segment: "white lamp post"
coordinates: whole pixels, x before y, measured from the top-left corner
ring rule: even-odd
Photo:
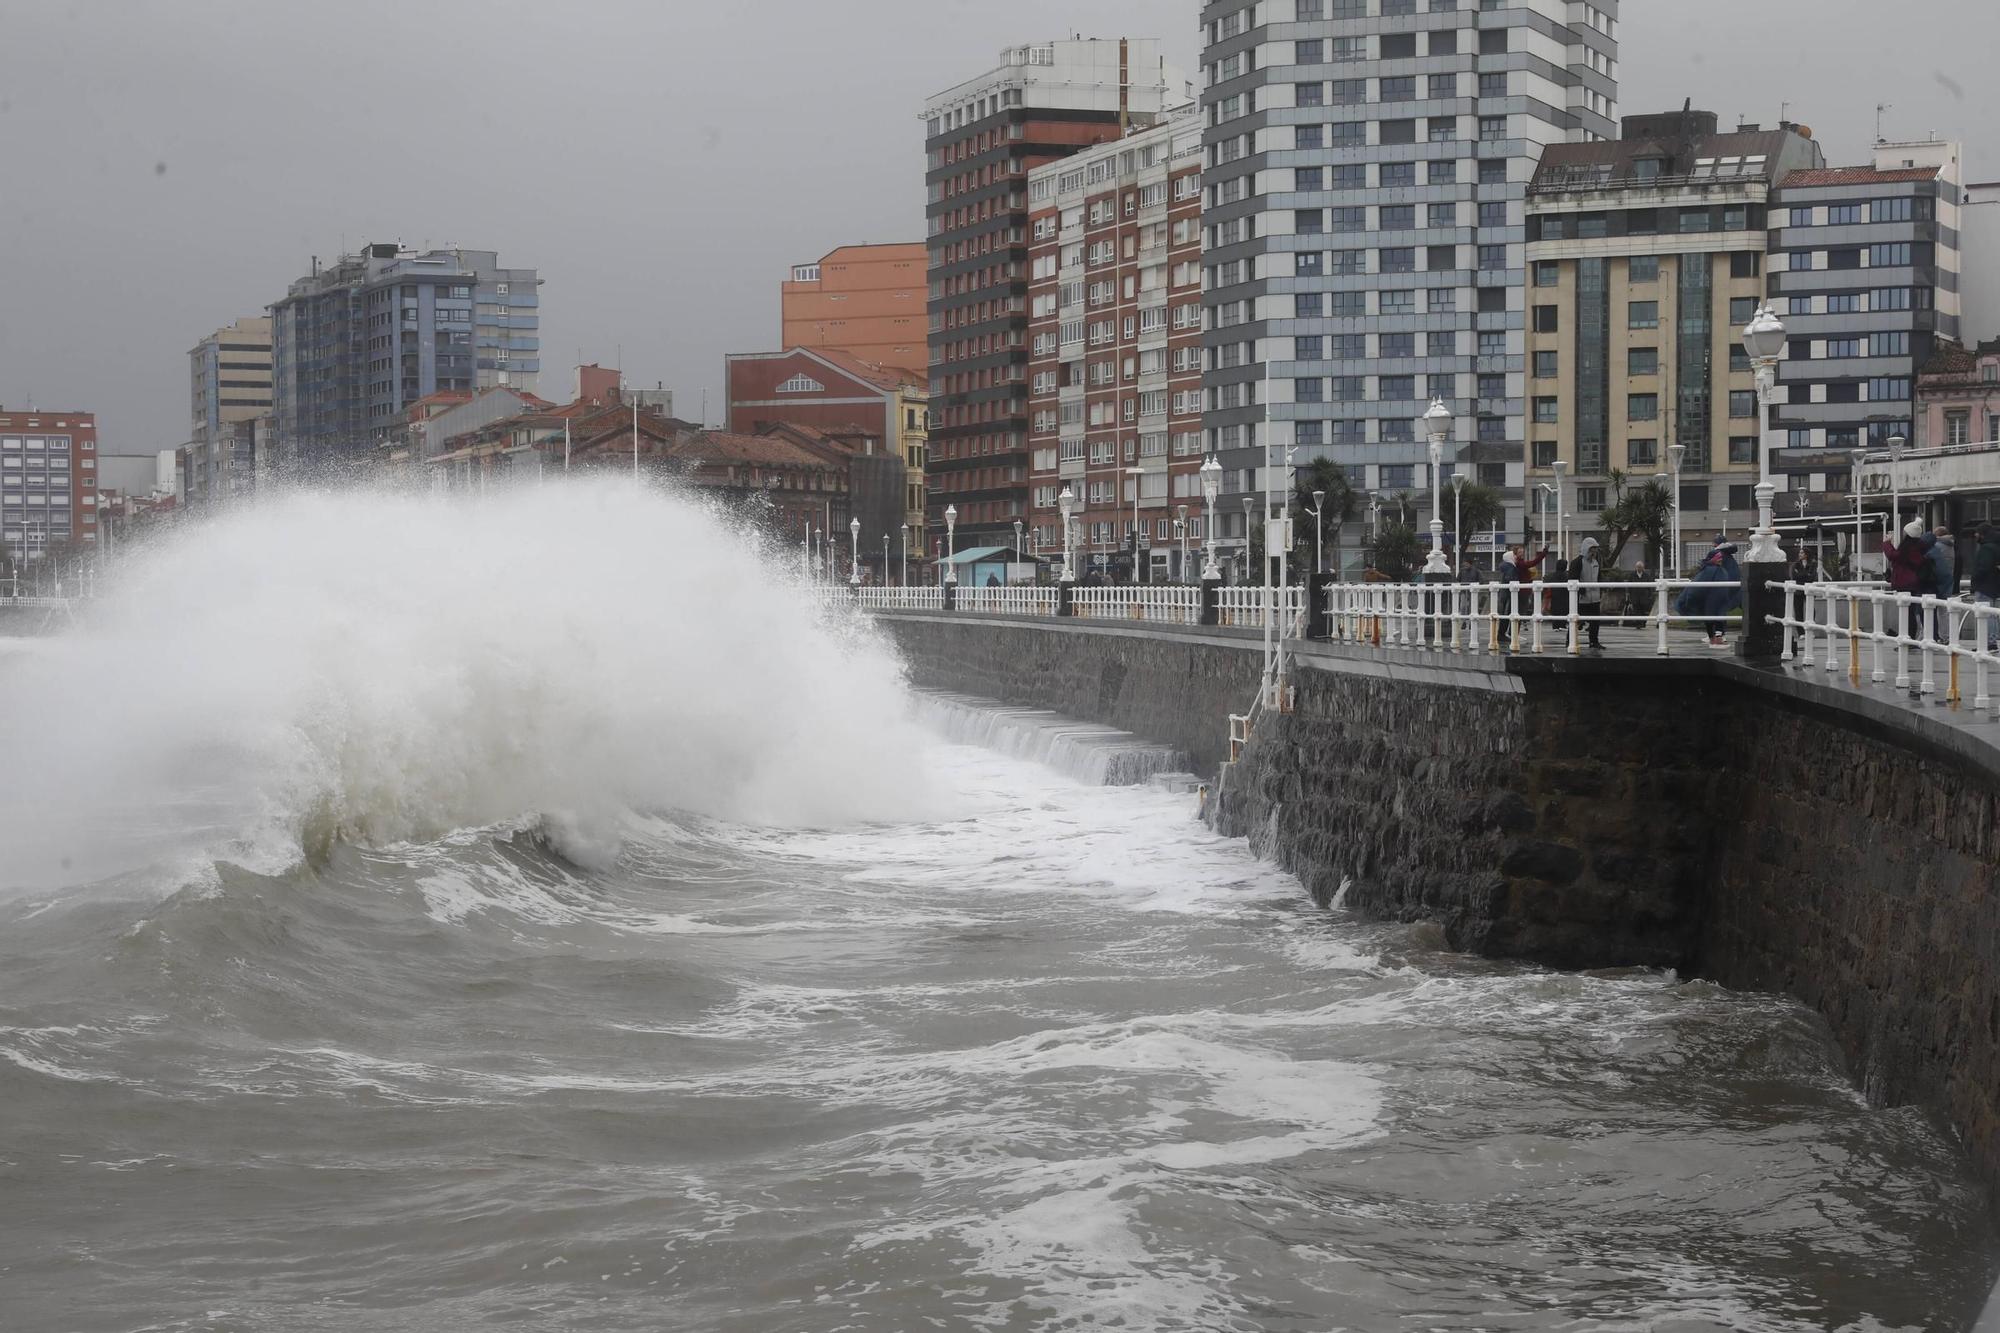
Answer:
[[[1324,575],[1323,546],[1323,519],[1324,491],[1313,491],[1314,506],[1312,512],[1315,518],[1315,575]]]
[[[1255,502],[1253,497],[1246,495],[1243,500],[1245,523],[1244,560],[1245,582],[1249,582],[1255,568],[1255,557],[1253,549],[1254,537],[1252,519]]]
[[[899,532],[901,549],[900,554],[900,580],[901,586],[908,587],[908,567],[909,535],[913,525],[907,523],[900,525]]]
[[[1742,340],[1753,366],[1759,406],[1759,480],[1755,489],[1759,513],[1759,525],[1752,537],[1748,558],[1753,562],[1782,562],[1783,556],[1776,531],[1773,509],[1775,486],[1771,468],[1771,409],[1775,394],[1776,367],[1785,345],[1785,329],[1768,302],[1760,307],[1742,333]]]
[[[1467,538],[1462,525],[1462,493],[1466,480],[1464,474],[1455,472],[1452,481],[1454,493],[1455,514],[1453,527],[1459,559],[1458,563],[1461,570],[1465,567],[1464,543]]]
[[[883,553],[881,581],[883,586],[887,586],[889,582],[887,575],[890,556],[890,536],[885,532],[882,537]]]
[[[1184,584],[1188,582],[1188,506],[1179,504],[1176,508],[1175,530],[1179,539],[1181,559],[1179,565],[1178,580]]]
[[[1015,537],[1014,563],[1019,563],[1019,558],[1022,553],[1023,540],[1023,522],[1018,519],[1013,522]]]
[[[1900,435],[1891,435],[1887,441],[1891,458],[1892,512],[1887,538],[1900,546],[1902,529],[1900,513],[1900,477],[1899,461],[1907,439]]]
[[[1439,397],[1434,399],[1422,419],[1428,435],[1432,490],[1431,550],[1423,571],[1426,578],[1448,575],[1450,571],[1443,552],[1442,541],[1444,526],[1441,515],[1441,468],[1443,447],[1451,431],[1453,419],[1452,413]]]
[[[1672,494],[1671,525],[1673,545],[1672,560],[1672,577],[1680,577],[1684,560],[1684,549],[1682,539],[1682,523],[1680,474],[1687,446],[1679,442],[1668,445]]]
[[[947,554],[944,579],[945,583],[953,585],[957,584],[956,570],[952,558],[955,554],[955,533],[956,511],[955,505],[948,505],[944,513],[947,529]]]
[[[1554,498],[1556,529],[1556,553],[1559,564],[1566,559],[1565,526],[1565,477],[1568,465],[1566,460],[1556,459],[1550,464],[1555,477],[1555,494]]]
[[[1076,497],[1072,487],[1066,483],[1058,498],[1058,504],[1063,526],[1063,563],[1060,580],[1064,584],[1074,583],[1076,577],[1073,556],[1074,549],[1072,520],[1076,504]]]
[[[1221,576],[1215,555],[1216,529],[1215,505],[1219,494],[1221,468],[1215,456],[1210,454],[1199,469],[1200,484],[1206,502],[1205,555],[1202,578],[1205,582],[1218,581]]]
[[[1851,452],[1851,468],[1850,491],[1855,511],[1855,535],[1852,558],[1848,572],[1849,581],[1857,580],[1859,575],[1858,559],[1862,551],[1863,538],[1863,508],[1860,484],[1860,470],[1865,451],[1857,448]]]
[[[858,539],[861,525],[857,516],[850,519],[851,559],[850,585],[858,588],[861,582],[861,570],[858,551]]]

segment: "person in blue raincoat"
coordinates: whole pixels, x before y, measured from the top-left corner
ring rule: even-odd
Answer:
[[[1736,545],[1725,541],[1715,544],[1692,582],[1682,590],[1675,607],[1676,615],[1706,623],[1710,646],[1725,647],[1726,617],[1742,605],[1740,567],[1736,559]]]

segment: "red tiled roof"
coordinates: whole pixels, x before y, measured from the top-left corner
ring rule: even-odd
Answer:
[[[722,431],[704,431],[685,435],[676,440],[668,452],[677,457],[699,460],[703,463],[746,463],[776,466],[787,466],[837,470],[837,465],[816,455],[808,449],[782,437],[770,435],[748,435]]]
[[[1921,375],[1939,375],[1970,374],[1976,370],[1978,362],[1977,353],[1954,341],[1939,339],[1929,360],[1918,370]]]
[[[1903,168],[1880,170],[1866,166],[1807,169],[1790,172],[1783,179],[1779,188],[1801,188],[1878,183],[1914,182],[1935,179],[1939,173],[1938,167]]]
[[[897,368],[884,366],[855,357],[845,352],[821,348],[811,348],[806,350],[864,381],[892,391],[908,386],[914,387],[923,383],[922,379],[911,372]]]

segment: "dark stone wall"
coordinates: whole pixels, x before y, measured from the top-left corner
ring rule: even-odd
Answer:
[[[2000,1200],[2000,844],[2000,784],[1988,767],[1924,738],[1795,701],[1762,699],[1742,716],[1742,751],[1753,762],[1730,787],[1733,809],[1709,868],[1711,884],[1696,966],[1731,987],[1789,993],[1823,1013],[1850,1058],[1853,1075],[1874,1104],[1933,1106],[1949,1118]]]
[[[2000,746],[1937,715],[1721,659],[1609,660],[1519,657],[1487,670],[1449,658],[1309,645],[1299,652],[1293,711],[1265,718],[1241,763],[1231,766],[1212,803],[1219,828],[1250,837],[1326,904],[1345,884],[1347,906],[1381,918],[1438,921],[1455,949],[1571,967],[1667,965],[1739,988],[1787,992],[1824,1014],[1862,1088],[1878,1104],[1923,1104],[1950,1119],[1997,1202],[2000,1195]],[[1254,698],[1261,656],[1253,636],[953,618],[884,616],[918,682],[1061,711],[1182,747],[1208,772],[1227,757],[1227,717]]]
[[[1246,711],[1255,699],[1261,672],[1261,648],[1255,636],[1216,632],[1130,630],[1097,622],[972,618],[942,614],[877,616],[902,653],[915,684],[979,695],[1013,704],[1050,709],[1083,720],[1115,726],[1186,752],[1199,772],[1212,774],[1227,757],[1227,715]]]

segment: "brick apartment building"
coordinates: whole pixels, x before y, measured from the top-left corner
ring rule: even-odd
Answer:
[[[1203,457],[1201,209],[1202,126],[1193,108],[1152,127],[1034,170],[1029,177],[1029,364],[1031,548],[1058,558],[1063,547],[1058,497],[1066,485],[1076,494],[1078,571],[1131,572],[1136,551],[1140,578],[1180,577],[1179,507],[1186,506],[1190,554],[1204,531],[1198,472]]]
[[[837,248],[815,263],[795,265],[781,289],[781,346],[838,351],[867,362],[921,373],[926,362],[925,271],[928,249],[920,242],[901,244],[854,245]]]
[[[97,538],[97,440],[94,413],[72,411],[0,411],[0,538],[14,555],[35,557],[71,542],[94,544]]]
[[[998,66],[930,98],[925,106],[928,203],[928,341],[931,420],[927,506],[932,535],[942,535],[944,507],[956,506],[960,546],[1013,544],[1013,523],[1028,520],[1028,177],[1035,168],[1157,121],[1167,108],[1189,99],[1181,75],[1165,63],[1151,39],[1074,39],[1006,49]]]

